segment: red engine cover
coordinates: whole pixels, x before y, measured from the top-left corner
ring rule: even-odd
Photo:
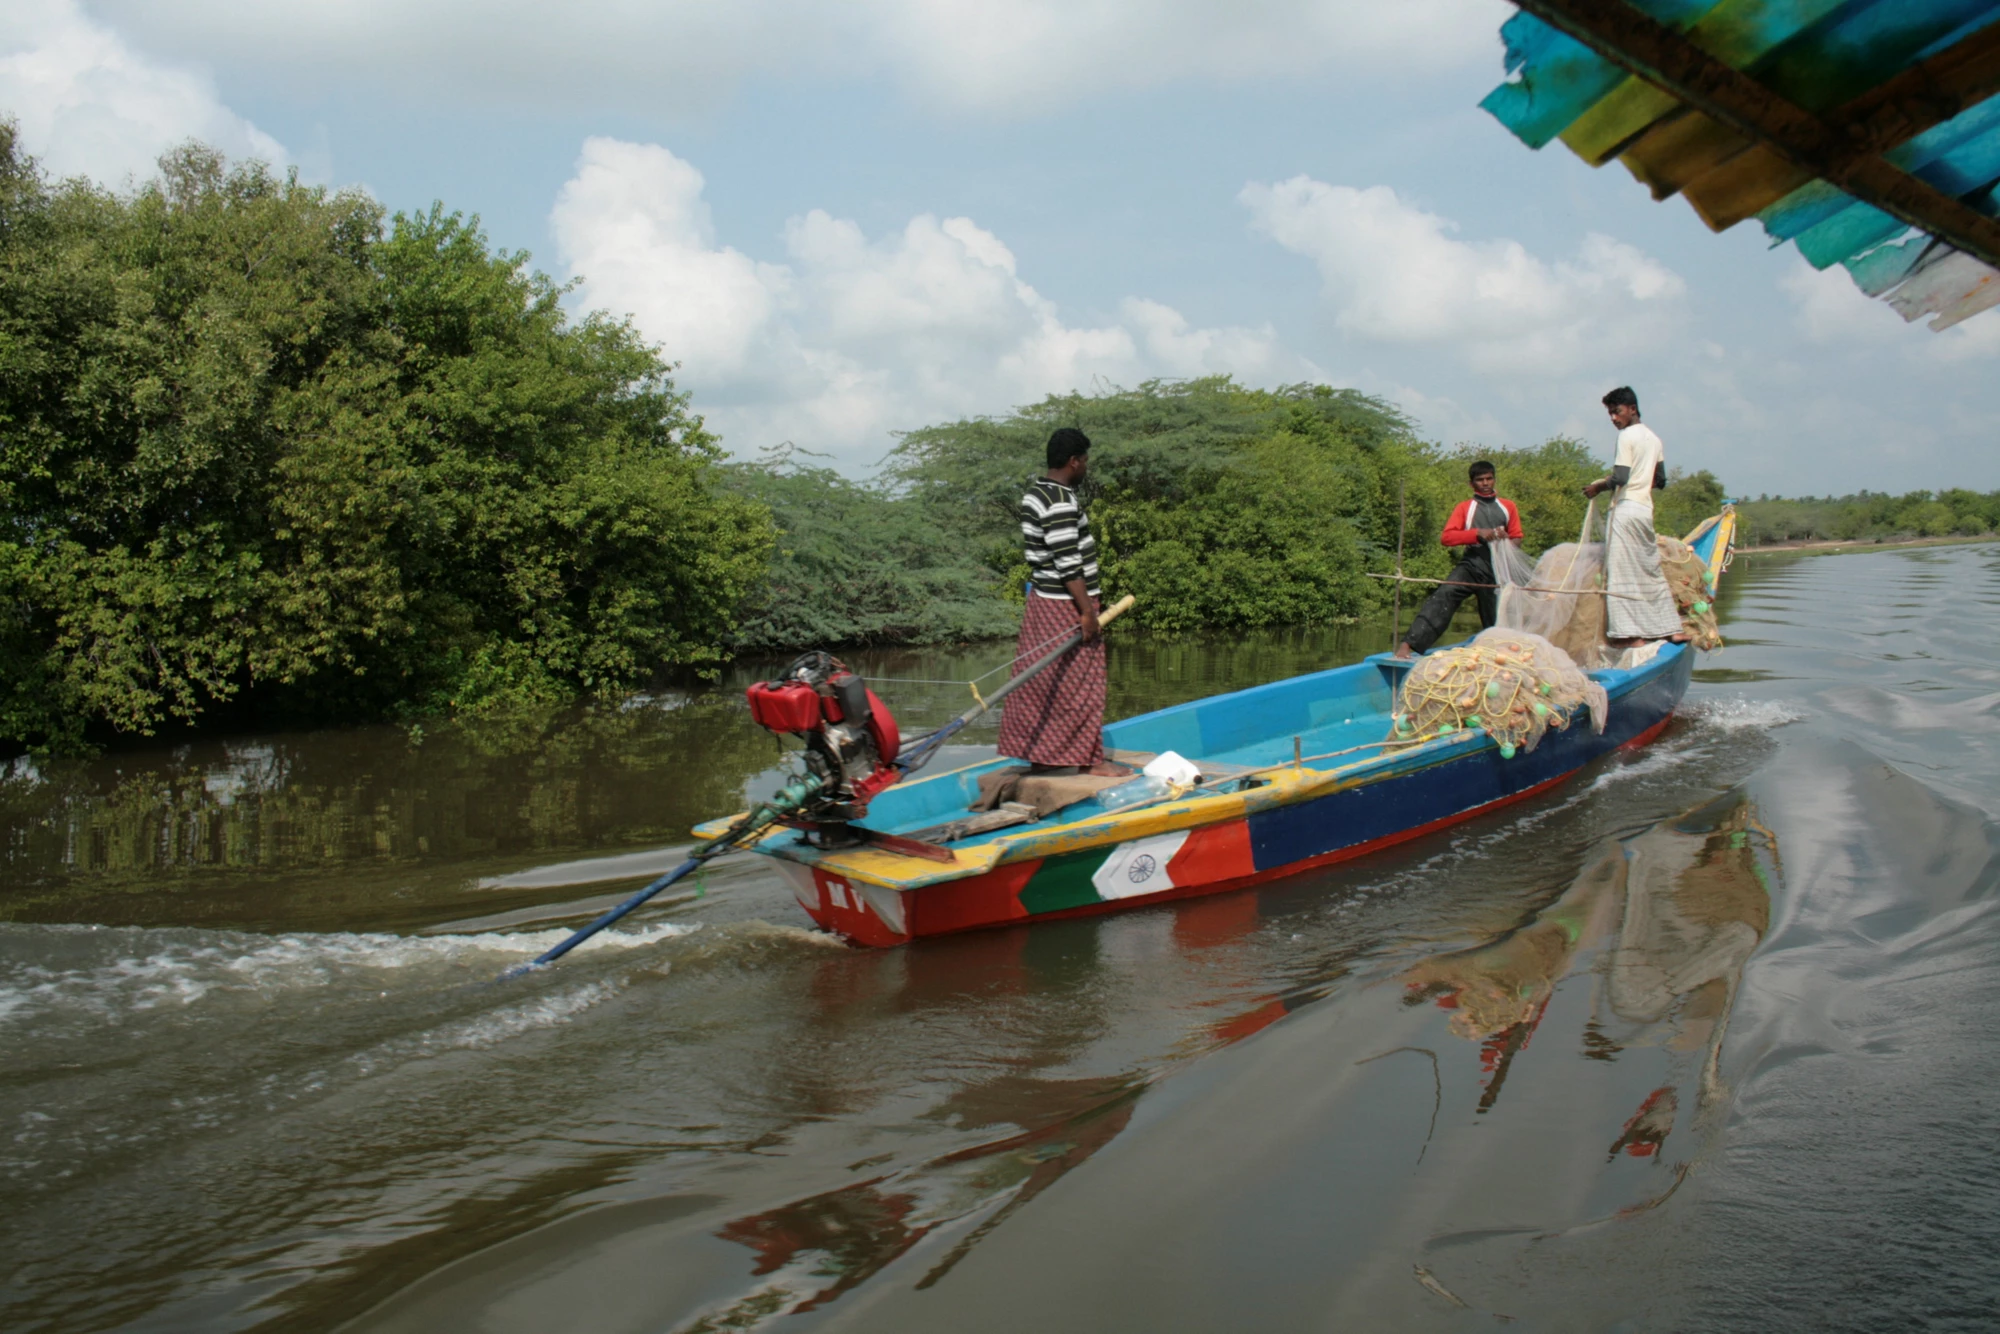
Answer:
[[[867,696],[871,708],[867,728],[877,748],[879,763],[886,766],[893,763],[900,751],[900,736],[898,726],[891,713],[873,691],[869,689]]]
[[[753,719],[759,724],[777,733],[801,734],[818,730],[821,724],[821,705],[819,696],[812,687],[801,682],[758,682],[747,688],[746,695]]]

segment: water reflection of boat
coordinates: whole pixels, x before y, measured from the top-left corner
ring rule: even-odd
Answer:
[[[991,1233],[1123,1132],[1132,1116],[1144,1081],[1120,1078],[1061,1080],[1005,1078],[959,1090],[937,1113],[968,1130],[1042,1119],[1037,1127],[941,1156],[918,1167],[894,1172],[728,1221],[715,1235],[753,1250],[758,1258],[750,1273],[760,1281],[752,1292],[718,1307],[683,1329],[747,1329],[778,1313],[804,1314],[829,1303],[884,1271],[939,1228],[949,1228],[984,1210],[988,1213],[931,1262],[915,1289],[931,1288]]]
[[[1769,926],[1770,898],[1765,866],[1778,852],[1747,798],[1733,794],[1620,845],[1585,866],[1562,896],[1528,922],[1487,945],[1427,957],[1404,973],[1410,1003],[1431,1000],[1450,1013],[1449,1029],[1480,1046],[1483,1087],[1477,1111],[1489,1112],[1498,1100],[1511,1064],[1540,1027],[1553,996],[1566,977],[1589,972],[1597,981],[1581,1040],[1585,1056],[1607,1062],[1640,1047],[1661,1049],[1669,1067],[1689,1055],[1700,1056],[1692,1071],[1646,1090],[1610,1147],[1609,1156],[1652,1157],[1673,1129],[1686,1079],[1699,1107],[1714,1103],[1723,1034],[1745,963]],[[1646,1085],[1671,1069],[1649,1069]]]
[[[1236,889],[1414,838],[1549,789],[1610,751],[1644,745],[1662,732],[1690,682],[1693,648],[1667,644],[1645,663],[1591,673],[1611,700],[1603,733],[1581,726],[1549,733],[1537,749],[1507,759],[1485,733],[1461,731],[1410,745],[1384,748],[1397,687],[1407,666],[1382,653],[1359,663],[1139,715],[1105,726],[1106,747],[1136,755],[1174,751],[1222,781],[1177,800],[1113,812],[1086,801],[1035,822],[944,841],[950,860],[930,860],[872,845],[833,850],[815,847],[797,830],[780,828],[751,845],[783,866],[805,911],[821,926],[862,944],[879,946],[982,927],[1095,913]],[[999,759],[889,788],[875,796],[862,826],[908,839],[969,818],[981,777],[1014,763]],[[1689,537],[1695,551],[1718,580],[1730,551],[1735,515],[1727,509]],[[705,838],[722,832],[730,822],[717,820],[695,830]],[[1286,761],[1353,751],[1330,761]]]

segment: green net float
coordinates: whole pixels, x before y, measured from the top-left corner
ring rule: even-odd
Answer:
[[[1511,744],[1503,743],[1499,748],[1499,753],[1503,759],[1511,759],[1515,757],[1516,753],[1516,747]]]
[[[1705,614],[1709,609],[1710,604],[1705,601],[1696,601],[1693,605],[1692,610],[1697,615]]]
[[[1489,699],[1497,699],[1501,693],[1501,684],[1497,681],[1490,681],[1487,686],[1485,693]]]
[[[1440,725],[1437,730],[1440,735],[1451,733],[1456,730],[1456,725],[1450,722],[1445,722]]]
[[[1534,711],[1538,717],[1547,717],[1551,711],[1548,705],[1539,701],[1534,704]]]
[[[1542,682],[1539,687],[1540,694],[1547,695],[1552,694],[1552,686],[1546,682]]]
[[[1471,714],[1466,717],[1465,724],[1468,728],[1474,728],[1480,726],[1482,722],[1481,716],[1477,714]]]

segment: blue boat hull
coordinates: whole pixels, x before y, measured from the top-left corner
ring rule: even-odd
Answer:
[[[1496,749],[1485,748],[1403,776],[1387,778],[1314,800],[1251,815],[1248,822],[1257,871],[1286,870],[1388,845],[1470,817],[1490,808],[1552,787],[1606,753],[1649,741],[1664,727],[1684,694],[1691,675],[1692,651],[1680,647],[1658,673],[1642,678],[1613,700],[1605,732],[1599,736],[1580,726],[1549,734],[1535,751],[1504,760]]]
[[[795,846],[772,849],[791,876],[800,904],[818,924],[863,945],[892,946],[919,938],[1016,923],[1099,913],[1240,889],[1407,841],[1552,788],[1610,752],[1648,743],[1665,728],[1689,685],[1694,650],[1672,645],[1639,670],[1612,674],[1606,731],[1597,735],[1584,724],[1548,732],[1538,749],[1506,759],[1483,734],[1422,747],[1393,761],[1390,771],[1367,774],[1325,792],[1191,827],[1105,838],[1081,849],[1032,856],[1034,843],[992,869],[904,888],[869,883]],[[1323,676],[1339,681],[1358,704],[1357,681],[1375,676],[1374,693],[1388,697],[1387,678],[1401,665],[1378,659]],[[1181,725],[1170,710],[1112,725],[1128,741],[1144,741],[1155,731]],[[1311,679],[1243,692],[1243,698],[1311,683]]]

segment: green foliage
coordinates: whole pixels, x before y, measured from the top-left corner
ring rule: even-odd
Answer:
[[[655,353],[623,322],[565,319],[558,290],[519,254],[492,253],[476,224],[441,209],[392,219],[362,193],[331,193],[191,145],[163,159],[160,179],[124,196],[74,181],[51,187],[0,126],[0,692],[0,737],[73,745],[89,724],[142,733],[244,694],[290,717],[341,719],[507,698],[545,699],[642,680],[664,666],[721,659],[736,606],[761,570],[771,531],[759,507],[714,487],[713,445]]]
[[[779,536],[767,570],[734,638],[739,649],[773,651],[833,645],[929,644],[1001,637],[1014,630],[1015,612],[999,593],[997,576],[965,549],[928,509],[875,485],[857,482],[828,469],[799,465],[792,451],[782,449],[759,463],[728,466],[729,487],[750,502],[769,508]]]
[[[1723,484],[1709,470],[1700,470],[1691,474],[1675,470],[1670,473],[1670,486],[1654,495],[1656,532],[1663,534],[1685,535],[1706,519],[1720,512],[1726,493]]]
[[[1739,540],[1744,546],[1792,541],[1877,540],[1918,537],[1976,536],[2000,530],[2000,492],[1984,494],[1962,489],[1938,492],[1918,491],[1898,496],[1868,492],[1838,497],[1767,498],[1738,502]]]
[[[890,472],[905,494],[986,561],[1012,589],[1022,582],[1016,508],[1026,481],[1042,472],[1045,440],[1055,426],[1076,425],[1094,441],[1086,497],[1099,538],[1107,595],[1139,594],[1138,621],[1164,630],[1320,623],[1349,619],[1371,603],[1376,592],[1359,571],[1386,527],[1392,547],[1395,507],[1393,482],[1423,451],[1393,408],[1355,392],[1304,385],[1269,391],[1244,389],[1223,376],[1183,382],[1150,381],[1132,390],[1054,396],[1001,420],[983,419],[929,427],[903,437]]]

